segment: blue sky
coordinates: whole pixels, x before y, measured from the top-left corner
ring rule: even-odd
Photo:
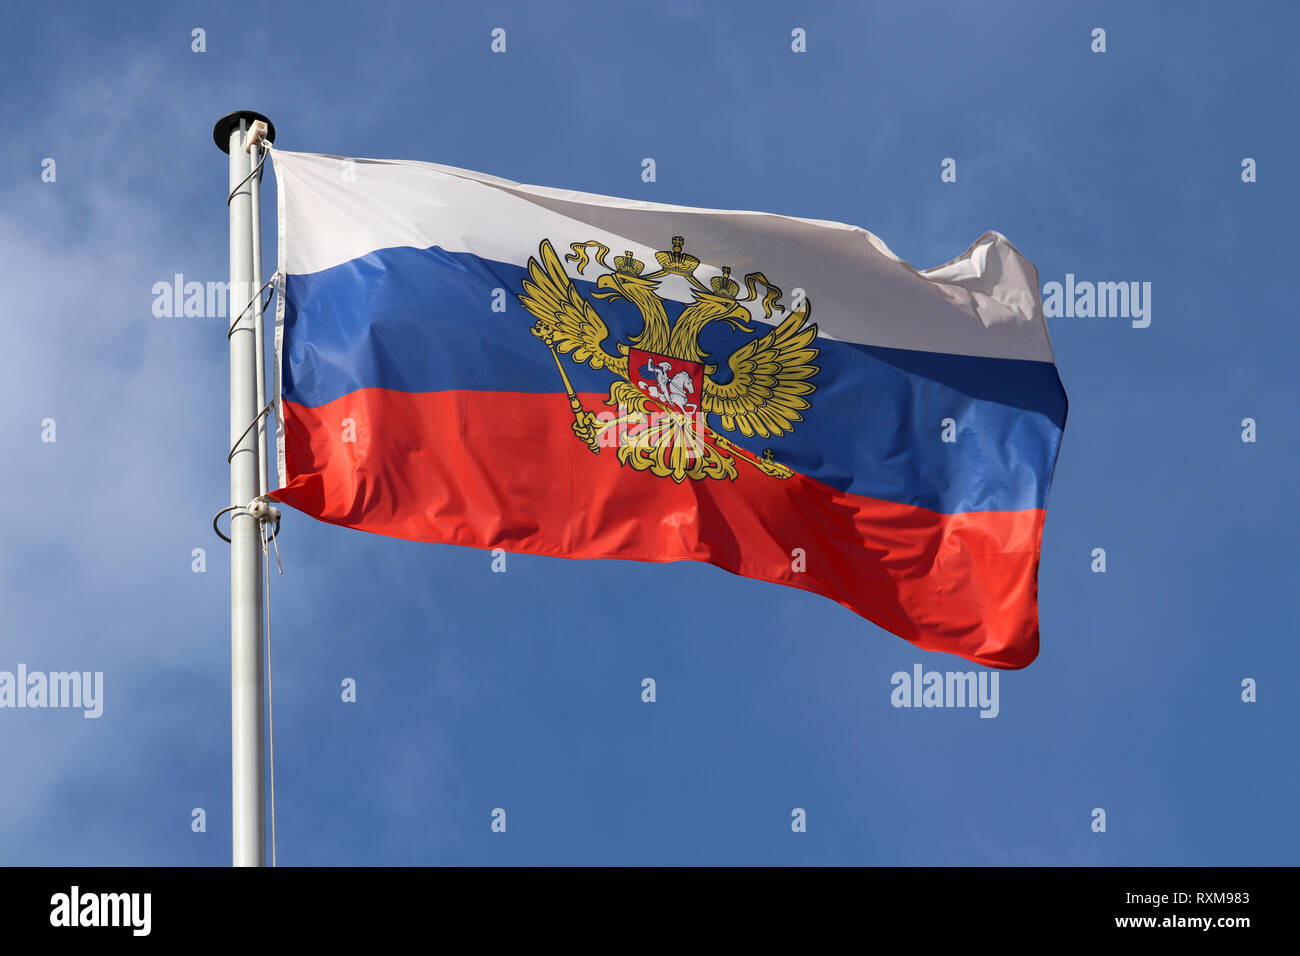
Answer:
[[[491,574],[488,553],[385,539],[286,514],[280,546],[286,573],[272,581],[279,862],[292,864],[1292,864],[1298,859],[1295,553],[1290,525],[1297,493],[1296,321],[1289,256],[1297,208],[1294,39],[1300,16],[1289,3],[1009,3],[751,4],[237,4],[13,5],[0,55],[0,264],[6,325],[0,429],[4,439],[0,669],[104,671],[104,716],[92,721],[71,710],[0,710],[0,863],[227,865],[230,855],[228,556],[209,523],[228,498],[225,319],[154,317],[154,282],[227,278],[226,161],[210,140],[216,118],[244,106],[270,115],[285,149],[442,162],[532,183],[674,203],[754,209],[863,225],[919,269],[949,261],[988,228],[1002,232],[1037,265],[1041,279],[1152,282],[1151,327],[1110,319],[1051,319],[1051,335],[1071,410],[1049,507],[1040,582],[1042,653],[1027,670],[1001,675],[1000,715],[890,707],[890,674],[903,669],[966,670],[960,658],[921,652],[828,600],[692,564],[655,565],[510,556],[507,574]],[[638,601],[667,593],[676,622],[647,628]],[[263,217],[267,272],[275,259],[271,176]],[[958,160],[958,182],[940,183],[942,158]],[[807,53],[790,52],[792,28],[807,30]],[[1107,30],[1107,53],[1090,52],[1092,28]],[[494,27],[507,30],[507,53],[489,52]],[[657,183],[640,181],[644,156],[657,159]],[[1242,158],[1257,160],[1258,182],[1241,182]],[[207,573],[192,573],[192,548],[206,548]],[[1107,573],[1089,571],[1096,547],[1107,549]],[[356,703],[339,700],[344,677],[358,682]],[[507,833],[490,832],[495,807],[507,810]],[[1258,441],[1240,441],[1244,417],[1257,420]],[[807,810],[807,833],[791,832],[794,807]],[[656,703],[639,698],[645,676],[657,680]],[[191,832],[193,808],[206,809],[207,832]],[[1246,677],[1258,681],[1258,702],[1241,702]],[[206,30],[206,53],[191,52],[193,28]],[[1090,829],[1095,807],[1107,811],[1106,833]],[[40,440],[45,418],[57,422],[57,442]],[[41,181],[43,159],[56,160],[56,182]]]

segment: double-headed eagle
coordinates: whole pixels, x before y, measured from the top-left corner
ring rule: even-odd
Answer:
[[[597,454],[602,446],[616,446],[619,462],[680,482],[685,478],[736,478],[735,458],[745,461],[771,477],[786,478],[793,473],[767,450],[756,457],[719,433],[709,424],[709,415],[717,416],[722,428],[749,436],[774,437],[793,431],[814,389],[817,326],[808,323],[811,307],[807,299],[775,327],[740,346],[727,359],[731,376],[721,383],[712,378],[718,367],[702,349],[698,337],[708,324],[721,321],[744,333],[758,332],[744,303],[757,300],[760,285],[767,291],[762,300],[765,317],[787,310],[780,304],[782,292],[757,271],[745,276],[746,296],[737,299],[740,289],[727,267],[706,286],[694,276],[700,260],[683,251],[684,239],[675,235],[671,250],[655,254],[661,269],[643,276],[644,266],[630,251],[614,258],[615,268],[598,276],[592,298],[629,301],[638,307],[644,322],[640,331],[612,353],[605,349],[610,327],[568,276],[549,239],[541,241],[538,257],[531,257],[519,300],[537,320],[531,331],[551,349],[574,412],[573,431]],[[561,357],[615,374],[607,404],[617,412],[594,413],[583,408],[566,372]],[[675,275],[686,279],[694,297],[671,322],[658,290],[662,279]],[[699,383],[698,406],[675,400],[645,380],[647,371],[665,375],[675,369],[676,396],[695,391],[685,387]],[[568,259],[582,275],[590,261],[588,250],[594,248],[596,261],[607,270],[608,247],[596,241],[572,244]]]

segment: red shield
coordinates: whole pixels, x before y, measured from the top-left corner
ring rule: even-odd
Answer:
[[[702,396],[703,366],[699,363],[682,360],[646,351],[634,347],[629,349],[628,365],[629,377],[633,385],[649,399],[668,411],[692,415],[698,410]]]

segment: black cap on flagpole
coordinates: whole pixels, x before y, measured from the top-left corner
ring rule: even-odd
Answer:
[[[229,141],[231,132],[239,127],[242,119],[249,128],[256,121],[266,122],[267,128],[266,140],[274,143],[275,135],[275,126],[266,116],[258,112],[249,110],[240,110],[231,113],[221,118],[214,127],[213,136],[217,146],[224,152],[229,152]]]

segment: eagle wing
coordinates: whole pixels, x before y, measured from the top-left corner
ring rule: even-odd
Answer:
[[[778,326],[759,338],[751,340],[734,352],[728,360],[732,375],[727,383],[719,384],[706,375],[703,385],[702,410],[719,416],[723,427],[751,437],[756,434],[765,437],[779,436],[794,429],[795,423],[803,420],[800,411],[811,406],[804,396],[816,389],[810,381],[820,370],[813,363],[820,351],[811,345],[817,334],[816,324],[805,325],[810,313],[810,304],[805,300],[803,307],[792,313]]]
[[[518,295],[520,302],[551,332],[554,349],[560,354],[571,354],[574,361],[587,364],[594,369],[607,368],[627,378],[627,357],[606,352],[603,343],[610,333],[607,324],[578,290],[566,273],[549,240],[544,240],[539,247],[539,257],[530,257],[528,264],[529,277],[522,282],[523,294]]]

